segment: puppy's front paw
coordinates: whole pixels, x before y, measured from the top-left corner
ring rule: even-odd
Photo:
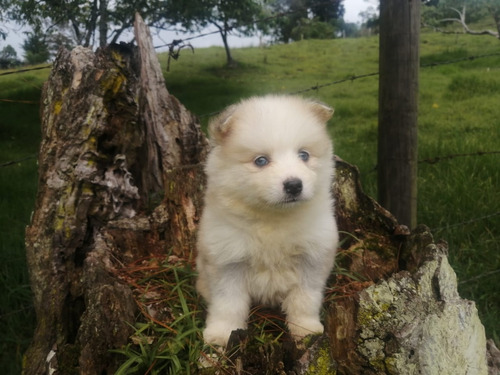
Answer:
[[[222,322],[220,323],[214,323],[207,325],[203,333],[204,341],[208,344],[225,347],[227,344],[232,331],[242,327],[233,327]]]
[[[294,339],[299,340],[303,338],[308,335],[315,334],[320,334],[324,332],[324,327],[318,319],[308,318],[303,319],[296,319],[292,321],[288,321],[288,325],[290,332]]]

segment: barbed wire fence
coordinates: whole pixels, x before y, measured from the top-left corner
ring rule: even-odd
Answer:
[[[306,88],[290,92],[288,94],[301,94],[312,91],[317,91],[323,88],[347,82],[352,82],[361,79],[377,76],[379,76],[379,71],[357,75],[353,75],[332,81],[314,85]],[[420,67],[425,68],[434,67],[459,63],[466,61],[472,61],[485,58],[500,56],[500,52],[493,52],[493,53],[471,56],[444,61],[421,64]],[[219,33],[219,31],[214,31],[183,39],[175,39],[172,43],[159,46],[157,48],[166,46],[170,46],[169,51],[169,56],[174,55],[176,60],[179,56],[179,51],[174,51],[170,49],[180,46],[186,46],[184,42],[197,38]],[[17,70],[0,73],[0,76],[22,73],[31,71],[51,68],[52,64],[41,67],[37,67]],[[29,101],[22,101],[0,98],[0,101],[9,102],[13,102],[29,104],[38,104],[37,102]],[[219,111],[216,111],[199,115],[200,118],[209,117],[221,112]]]
[[[52,64],[48,64],[43,66],[38,67],[24,68],[23,69],[11,70],[4,72],[0,73],[0,76],[5,76],[7,75],[18,74],[33,71],[48,69],[52,68]]]
[[[177,60],[180,56],[180,51],[185,48],[194,49],[189,42],[193,40],[220,33],[220,29],[195,35],[180,39],[175,39],[170,43],[155,46],[155,49],[168,47],[167,71],[169,69],[171,59]],[[313,91],[318,91],[324,88],[348,82],[353,82],[357,80],[378,76],[379,72],[373,72],[345,77],[327,82],[315,84],[306,88],[290,92],[287,94],[298,95]],[[418,164],[435,164],[442,161],[465,157],[476,157],[480,156],[500,154],[500,150],[491,150],[485,151],[481,150],[476,152],[444,155],[418,160]],[[500,56],[500,52],[493,52],[479,55],[469,56],[449,60],[426,63],[421,63],[420,68],[431,68],[446,65],[454,64],[481,59]],[[478,217],[440,227],[433,228],[430,230],[437,232],[454,228],[460,227],[496,217],[500,215],[500,211]],[[8,75],[25,73],[27,72],[52,68],[52,63],[44,66],[14,70],[0,73],[0,77]],[[32,154],[18,159],[0,163],[0,168],[15,166],[25,161],[32,160],[37,158],[37,154]],[[253,21],[253,23],[266,22],[295,13],[301,9],[279,13]],[[4,98],[0,98],[0,102],[5,102],[23,104],[39,104],[39,102],[33,101],[13,100]],[[198,115],[199,118],[206,118],[220,113],[220,110]],[[230,32],[233,28],[229,27],[224,30]],[[376,166],[368,172],[376,171]]]

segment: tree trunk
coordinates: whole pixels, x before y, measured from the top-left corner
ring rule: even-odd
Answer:
[[[84,40],[78,36],[81,33],[75,33],[77,36],[77,42],[83,44],[83,46],[88,47],[92,45],[94,41],[96,26],[98,15],[98,3],[97,5],[98,0],[94,0],[91,5],[90,14],[88,21],[85,26],[84,30]],[[73,20],[74,30],[78,27],[79,22],[77,20]]]
[[[419,46],[420,1],[416,0],[405,1],[393,0],[382,0],[380,8],[380,52],[379,113],[378,146],[378,192],[379,202],[396,216],[401,223],[413,228],[416,224],[417,182],[417,130],[418,96]]]
[[[39,187],[34,214],[26,232],[27,257],[38,323],[32,343],[26,355],[24,373],[29,374],[111,374],[117,369],[117,361],[109,349],[118,348],[127,343],[137,314],[137,305],[129,286],[115,276],[118,265],[177,246],[176,252],[190,251],[200,202],[193,198],[193,185],[198,190],[204,179],[198,163],[204,159],[207,149],[207,142],[195,117],[167,92],[151,40],[142,40],[138,49],[127,45],[111,46],[96,53],[79,46],[70,53],[63,50],[58,57],[43,92],[42,125],[42,140],[39,157]],[[146,33],[141,18],[136,19],[136,31],[139,36]],[[170,182],[166,192],[163,185],[167,175]],[[166,238],[162,236],[164,232],[177,234]]]
[[[99,0],[99,45],[102,49],[103,48],[107,45],[108,23],[108,1],[106,0]]]
[[[230,67],[235,67],[237,66],[237,62],[233,59],[230,48],[228,42],[228,29],[226,24],[224,29],[217,24],[215,22],[214,25],[218,28],[224,45],[226,56],[227,62],[227,66]]]
[[[499,40],[500,38],[500,5],[491,5],[489,6],[488,7],[489,11],[493,18],[496,26],[496,36]]]

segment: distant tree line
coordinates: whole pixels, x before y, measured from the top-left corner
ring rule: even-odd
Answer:
[[[31,64],[43,63],[49,60],[61,46],[68,48],[78,45],[100,47],[116,42],[132,27],[135,12],[139,12],[151,28],[158,31],[198,32],[210,26],[218,31],[225,47],[228,66],[234,64],[228,41],[228,35],[248,36],[257,34],[269,36],[276,42],[286,43],[304,39],[323,39],[374,34],[378,32],[378,11],[376,3],[360,14],[363,21],[361,26],[344,21],[344,0],[127,0],[121,1],[101,0],[0,0],[0,41],[6,37],[8,30],[2,25],[7,21],[29,26],[23,45],[25,63]],[[460,22],[464,25],[491,14],[495,20],[496,26],[500,31],[500,5],[498,0],[422,0],[427,7],[424,16],[429,24],[440,26],[445,22]],[[0,45],[0,68],[21,64],[16,52],[11,46]]]
[[[135,12],[139,12],[151,28],[158,30],[186,31],[197,32],[209,26],[214,27],[219,32],[226,49],[228,64],[233,63],[227,39],[229,35],[252,35],[257,32],[272,36],[276,41],[287,42],[294,40],[313,38],[332,38],[342,35],[344,9],[342,0],[165,0],[127,0],[118,2],[109,0],[0,0],[0,21],[13,21],[30,27],[24,46],[26,62],[34,64],[46,61],[61,45],[68,46],[80,45],[101,47],[119,40],[132,26]],[[12,62],[18,58],[12,56],[13,52],[9,47],[2,55],[7,63]],[[7,30],[0,26],[0,38],[6,36]]]

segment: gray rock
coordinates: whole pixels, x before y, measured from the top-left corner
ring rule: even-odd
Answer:
[[[484,328],[480,321],[474,302],[461,299],[458,293],[456,275],[448,262],[446,244],[429,244],[423,249],[424,261],[414,274],[407,271],[400,272],[360,292],[359,310],[357,318],[360,329],[358,351],[374,369],[384,374],[422,374],[429,375],[488,374],[486,358],[486,341]]]

